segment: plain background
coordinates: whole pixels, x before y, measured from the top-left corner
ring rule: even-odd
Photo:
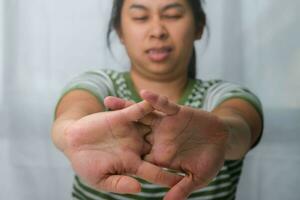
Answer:
[[[105,39],[112,1],[98,0],[0,0],[0,199],[14,200],[69,200],[73,174],[68,162],[61,153],[56,150],[51,142],[50,133],[54,107],[62,87],[73,76],[83,71],[91,69],[108,68],[123,70],[128,68],[128,60],[116,37],[112,37],[114,57],[108,52]],[[206,9],[208,15],[209,37],[205,36],[202,41],[197,42],[198,77],[203,79],[220,78],[245,85],[258,95],[264,105],[265,117],[265,129],[263,138],[259,146],[248,154],[238,192],[238,200],[300,200],[300,144],[300,26],[300,0],[225,0],[207,0]]]

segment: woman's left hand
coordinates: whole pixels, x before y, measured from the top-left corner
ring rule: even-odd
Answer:
[[[169,101],[167,98],[144,90],[141,94],[142,98],[150,103],[154,107],[156,111],[145,118],[142,122],[152,127],[152,133],[148,135],[146,139],[153,145],[150,153],[144,157],[145,160],[157,165],[179,171],[185,173],[185,177],[178,183],[172,187],[163,200],[182,200],[187,198],[192,192],[205,186],[215,177],[223,165],[224,161],[228,136],[227,130],[225,124],[216,116],[211,113],[198,109],[178,105]],[[119,106],[114,108],[120,107],[121,103],[119,101]]]
[[[163,200],[185,199],[195,190],[206,186],[217,174],[223,165],[225,156],[228,135],[226,126],[219,118],[211,113],[205,111],[184,106],[180,106],[171,102],[167,98],[145,91],[141,93],[142,98],[150,103],[156,110],[160,111],[152,121],[152,133],[147,138],[153,146],[151,152],[144,159],[148,161],[161,166],[181,171],[185,173],[185,177],[170,190]]]

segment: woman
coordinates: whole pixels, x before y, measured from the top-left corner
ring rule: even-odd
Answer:
[[[69,159],[76,174],[73,195],[74,199],[162,199],[169,200],[180,199],[234,199],[244,157],[251,147],[255,146],[259,139],[262,131],[262,112],[259,100],[245,88],[223,81],[203,81],[195,79],[195,55],[194,42],[201,38],[206,20],[200,1],[190,0],[114,0],[109,32],[114,28],[126,50],[131,62],[130,72],[120,72],[105,70],[87,72],[73,79],[66,87],[56,109],[56,116],[52,134],[54,143]],[[111,110],[105,112],[106,108]]]

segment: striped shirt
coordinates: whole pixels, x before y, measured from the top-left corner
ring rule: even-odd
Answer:
[[[202,81],[202,80],[189,79],[188,83],[182,96],[178,102],[179,104],[192,107],[198,109],[202,109],[207,111],[211,111],[221,103],[232,98],[241,98],[252,104],[255,109],[262,115],[262,109],[259,99],[247,89],[235,84],[219,80]],[[102,103],[106,96],[116,96],[125,99],[137,102],[142,101],[135,89],[132,81],[128,72],[118,72],[111,70],[87,71],[72,79],[66,86],[63,91],[63,95],[73,90],[79,89],[88,91],[98,99]],[[224,165],[216,177],[212,180],[208,186],[199,190],[195,191],[189,196],[188,200],[231,200],[235,199],[235,195],[243,164],[243,160],[235,160],[233,161],[225,161]],[[118,194],[95,190],[83,181],[77,176],[75,176],[72,195],[73,199],[82,200],[132,200],[136,199],[151,200],[162,200],[168,190],[169,189],[138,179],[142,186],[142,190],[139,194],[131,195]]]

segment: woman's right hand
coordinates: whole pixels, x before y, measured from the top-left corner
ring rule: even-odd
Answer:
[[[136,176],[153,183],[171,187],[182,179],[180,176],[166,172],[161,168],[141,159],[142,156],[150,152],[151,148],[150,144],[145,142],[144,138],[151,130],[150,128],[137,122],[145,116],[153,111],[152,105],[144,101],[117,111],[101,112],[86,116],[70,124],[66,129],[66,146],[64,153],[69,159],[75,172],[82,179],[88,184],[96,189],[116,193],[138,193],[141,189],[140,183],[131,176]]]

